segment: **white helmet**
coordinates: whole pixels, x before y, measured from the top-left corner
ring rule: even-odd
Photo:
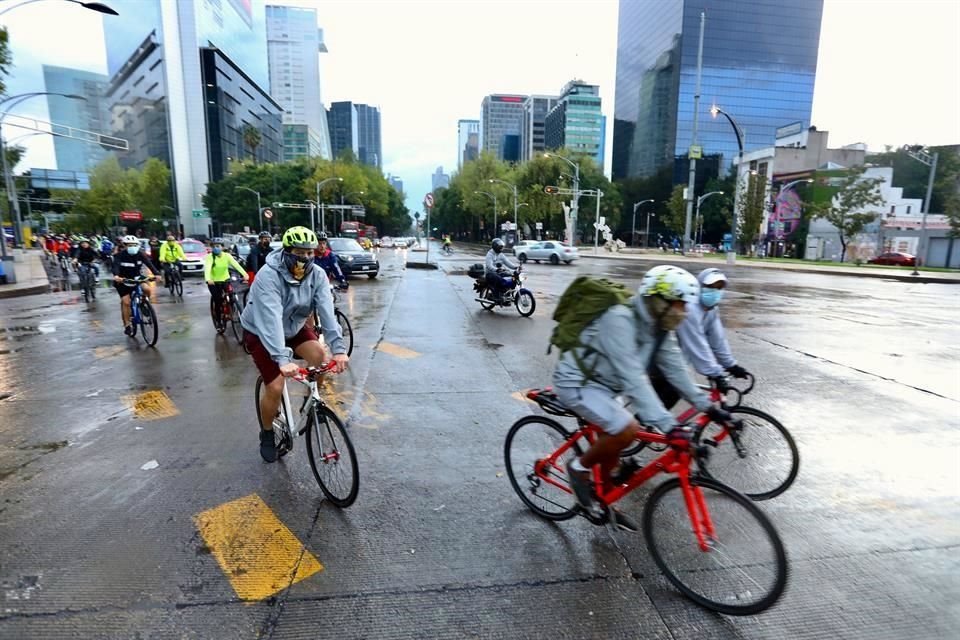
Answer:
[[[709,286],[718,282],[722,282],[726,283],[728,280],[723,272],[716,268],[707,268],[700,272],[697,277],[698,280],[702,286]]]
[[[122,243],[125,245],[139,245],[139,239],[135,236],[131,235],[127,235],[122,238]]]
[[[648,270],[645,274],[638,289],[638,294],[645,297],[657,295],[669,301],[682,300],[686,303],[693,303],[697,301],[699,294],[700,286],[696,278],[686,270],[672,265],[659,265]]]

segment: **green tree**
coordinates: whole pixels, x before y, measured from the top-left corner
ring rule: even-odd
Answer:
[[[135,207],[134,192],[136,175],[124,171],[115,157],[111,155],[99,163],[90,173],[90,190],[78,192],[72,212],[77,216],[77,224],[83,231],[106,232],[113,223],[120,211]]]
[[[172,217],[172,212],[166,208],[172,206],[171,170],[162,161],[156,158],[149,158],[140,171],[132,169],[128,170],[128,177],[133,199],[137,207],[142,213],[145,219],[160,219]]]
[[[944,208],[944,212],[950,225],[950,230],[947,234],[952,238],[960,238],[960,194],[955,193],[945,201]]]
[[[740,245],[748,248],[752,251],[756,245],[765,213],[767,200],[766,189],[766,178],[757,174],[749,173],[746,181],[741,181],[739,203],[740,207],[738,231],[740,236],[736,239]]]
[[[645,204],[637,210],[636,225],[638,243],[642,242],[646,229],[647,214],[650,213],[650,237],[656,238],[658,231],[665,229],[664,222],[668,206],[673,190],[673,174],[672,165],[661,168],[656,174],[642,178],[629,178],[618,181],[617,185],[622,195],[623,204],[620,228],[623,237],[629,237],[634,222],[633,204],[651,198],[654,202]],[[650,245],[656,244],[651,240]]]
[[[842,249],[841,254],[841,263],[845,260],[846,253],[849,242],[864,230],[866,226],[877,219],[880,214],[876,212],[864,211],[875,206],[882,205],[884,201],[878,188],[884,178],[864,178],[865,166],[827,174],[834,177],[828,182],[826,198],[822,196],[809,206],[813,218],[825,220],[837,228]]]
[[[21,160],[27,148],[17,145],[9,147],[6,147],[6,159],[8,166],[8,170],[12,173]]]
[[[909,155],[908,150],[924,148],[920,145],[911,145],[894,150],[889,146],[885,152],[868,155],[867,162],[874,166],[888,166],[894,169],[892,186],[903,188],[903,197],[908,198],[925,199],[930,168]],[[925,149],[930,153],[938,152],[938,163],[929,207],[929,211],[933,213],[945,212],[948,200],[957,193],[957,186],[960,179],[960,154],[952,147],[932,147]]]
[[[12,54],[9,45],[9,32],[5,26],[0,29],[0,96],[5,95],[6,91],[5,77],[9,75],[9,70],[12,65]]]

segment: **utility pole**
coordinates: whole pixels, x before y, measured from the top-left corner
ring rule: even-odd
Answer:
[[[691,147],[688,152],[689,172],[686,207],[686,214],[683,247],[684,254],[689,250],[691,239],[691,219],[693,213],[696,171],[696,156],[703,154],[697,146],[698,138],[699,103],[700,99],[705,19],[705,12],[700,13],[700,27],[698,51],[696,85],[694,97],[694,105]]]

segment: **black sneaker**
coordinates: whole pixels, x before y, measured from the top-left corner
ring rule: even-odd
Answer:
[[[260,453],[263,460],[269,463],[275,462],[277,459],[277,451],[274,432],[272,431],[260,430]]]
[[[125,326],[124,331],[125,335],[129,336],[130,337],[134,337],[135,335],[135,330],[132,324],[129,324]]]
[[[592,481],[589,471],[579,471],[575,470],[568,465],[567,469],[569,484],[579,505],[589,512],[593,511],[596,504],[594,499]]]
[[[617,509],[611,509],[613,516],[613,524],[618,528],[624,531],[632,532],[635,533],[640,531],[639,527],[635,521]]]

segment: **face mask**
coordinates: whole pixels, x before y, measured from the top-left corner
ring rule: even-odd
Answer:
[[[673,307],[671,303],[659,296],[650,296],[645,299],[648,310],[653,318],[657,321],[659,328],[663,330],[672,331],[676,329],[686,317],[686,311],[685,307],[678,309]]]
[[[701,290],[700,300],[703,306],[711,308],[717,305],[723,297],[724,292],[720,289],[705,288]]]
[[[132,246],[126,248],[128,254],[130,255],[134,255],[138,254],[140,250],[139,247]]]
[[[222,251],[222,248],[218,247],[214,247],[211,252],[215,255],[220,255]]]
[[[295,280],[300,281],[306,276],[306,268],[311,259],[308,257],[300,257],[292,253],[285,253],[283,257],[284,266],[287,268]]]

